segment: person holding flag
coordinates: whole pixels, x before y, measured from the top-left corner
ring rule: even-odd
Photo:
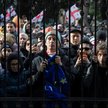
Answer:
[[[50,99],[52,101],[47,101],[46,104],[46,108],[55,108],[57,105],[60,108],[67,108],[68,106],[66,101],[64,100],[67,99],[68,99],[69,94],[70,80],[72,80],[73,76],[73,72],[71,72],[69,70],[69,61],[68,56],[65,55],[65,53],[60,47],[62,41],[61,40],[61,36],[59,32],[56,33],[56,30],[50,30],[45,36],[45,41],[46,49],[38,54],[33,60],[32,63],[32,71],[35,72],[36,72],[35,81],[33,91],[34,89],[35,96],[39,96],[43,97],[43,95],[46,99]],[[74,71],[74,68],[72,62],[71,63],[71,67],[70,67],[72,71]]]

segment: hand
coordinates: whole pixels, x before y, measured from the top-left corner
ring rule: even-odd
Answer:
[[[81,64],[81,59],[82,58],[78,57],[76,62],[74,66],[75,67],[76,67]]]
[[[46,60],[45,60],[40,63],[40,67],[39,71],[42,72],[43,72],[47,65],[48,65],[48,61]]]
[[[62,65],[61,58],[60,56],[56,56],[55,59],[55,63],[61,65]]]

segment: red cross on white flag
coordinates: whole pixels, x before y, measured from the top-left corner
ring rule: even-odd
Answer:
[[[6,11],[6,21],[10,20],[12,16],[13,17],[16,16],[16,13],[14,8],[12,7],[14,6],[10,6]]]
[[[32,23],[41,22],[43,18],[43,12],[42,10],[39,14],[32,19]]]
[[[81,17],[79,8],[74,4],[70,9],[70,22],[73,23],[76,19],[80,19]],[[69,9],[66,13],[66,21],[69,22]]]

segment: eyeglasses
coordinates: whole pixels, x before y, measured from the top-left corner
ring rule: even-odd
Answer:
[[[91,49],[87,47],[83,48],[79,48],[79,50],[83,50],[87,51]]]

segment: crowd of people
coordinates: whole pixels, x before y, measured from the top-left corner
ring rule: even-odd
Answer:
[[[86,26],[82,29],[80,24],[77,20],[75,24],[74,24],[69,27],[69,25],[58,24],[46,26],[45,28],[39,23],[32,26],[25,16],[24,18],[20,20],[19,24],[13,21],[7,22],[3,30],[1,26],[0,35],[0,97],[35,97],[35,99],[41,98],[42,99],[44,98],[49,101],[37,101],[33,102],[34,107],[43,108],[41,107],[52,108],[81,108],[81,103],[77,101],[70,101],[69,98],[74,97],[102,98],[107,99],[108,97],[108,60],[107,37],[108,21],[106,20],[102,21],[97,27],[96,34],[95,31],[95,22],[91,21],[91,28],[88,29]],[[97,108],[107,108],[107,103],[103,102],[97,102]],[[84,108],[94,108],[94,103],[84,102]],[[9,108],[16,108],[16,102],[7,102]],[[28,103],[22,102],[20,104],[21,108],[29,108]],[[2,101],[0,104],[1,108],[2,108],[4,104]]]

